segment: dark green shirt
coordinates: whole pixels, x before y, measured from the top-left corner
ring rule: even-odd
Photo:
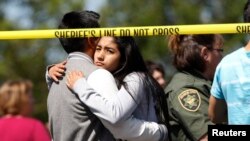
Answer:
[[[168,104],[170,120],[171,130],[171,135],[174,141],[187,141],[191,140],[195,141],[201,138],[207,131],[208,125],[212,124],[208,117],[208,109],[210,92],[211,86],[211,82],[202,77],[199,73],[192,74],[185,72],[177,72],[174,76],[169,84],[165,90],[166,95],[166,99]]]

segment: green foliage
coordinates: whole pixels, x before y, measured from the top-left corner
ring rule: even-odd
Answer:
[[[162,25],[166,25],[167,21],[166,17],[164,13],[165,9],[166,1],[162,0],[154,1],[150,0],[146,0],[126,1],[108,0],[107,4],[108,2],[113,4],[108,4],[104,8],[101,13],[102,18],[101,21],[103,26],[145,26]],[[137,42],[146,58],[148,58],[152,59],[156,57],[165,55],[166,51],[166,46],[164,41],[165,37],[137,37]]]
[[[242,22],[242,15],[243,7],[246,1],[233,1],[227,2],[223,0],[187,0],[183,1],[171,0],[158,0],[156,1],[146,0],[126,1],[108,0],[106,7],[103,8],[102,15],[102,19],[103,25],[110,26],[133,26],[166,25],[178,25],[193,24],[226,23],[233,23]],[[143,52],[146,58],[154,58],[161,59],[165,54],[160,52],[164,51],[162,47],[166,47],[166,42],[162,42],[159,38],[148,38],[137,37],[139,46],[143,47]],[[233,35],[229,35],[231,36],[226,38],[229,40],[235,40],[232,42],[227,40],[226,45],[229,47],[227,44],[229,42],[231,47],[238,44],[242,37],[243,36]]]
[[[1,83],[9,79],[15,79],[24,78],[32,80],[34,84],[34,95],[35,99],[34,116],[45,122],[48,120],[47,115],[47,99],[48,89],[45,80],[45,72],[47,64],[55,63],[62,60],[63,57],[65,57],[59,44],[57,39],[52,39],[50,40],[12,40],[0,41],[0,81]],[[74,10],[82,10],[84,6],[84,1],[74,0],[69,1],[63,0],[52,0],[48,1],[38,0],[15,0],[11,1],[0,1],[1,8],[0,11],[0,30],[10,30],[33,29],[46,29],[57,28],[59,22],[63,15],[67,12]],[[17,6],[19,10],[14,10],[14,14],[10,8],[10,12],[3,8],[9,5]],[[52,56],[50,52],[54,50],[60,52],[54,54],[59,56],[55,57],[50,60],[49,56]],[[17,17],[13,19],[14,16]],[[19,16],[15,16],[16,14]]]
[[[107,0],[107,4],[102,10],[102,19],[103,25],[108,26],[141,26],[164,25],[176,25],[199,24],[209,24],[232,23],[242,22],[242,13],[244,5],[246,1],[239,1],[211,0],[159,0],[155,1],[149,0],[124,1],[120,0]],[[168,51],[167,46],[167,42],[166,37],[136,37],[139,46],[142,52],[145,59],[156,60],[154,61],[164,62],[167,67],[166,71],[169,78],[173,73],[173,68],[171,64],[171,57]],[[245,35],[233,34],[224,35],[225,39],[225,52],[226,54],[242,46],[246,43],[245,39]]]

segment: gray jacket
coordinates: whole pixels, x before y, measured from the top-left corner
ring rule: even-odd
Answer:
[[[97,117],[90,112],[89,108],[80,101],[76,94],[75,94],[68,89],[65,82],[66,77],[62,77],[64,78],[58,82],[60,83],[52,83],[49,93],[47,101],[48,110],[49,118],[49,126],[50,132],[54,141],[109,141],[114,140],[112,135],[110,133],[102,124]],[[66,66],[66,72],[73,70],[79,70],[83,72],[85,76],[87,76],[98,68],[94,65],[92,59],[88,55],[78,52],[74,53],[69,54]]]

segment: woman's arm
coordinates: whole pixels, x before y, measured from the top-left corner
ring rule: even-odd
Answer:
[[[134,86],[133,93],[134,91],[133,98],[122,85],[121,89],[117,92],[113,91],[115,92],[113,94],[109,94],[110,90],[110,87],[116,87],[116,84],[114,79],[112,75],[107,71],[103,69],[99,69],[91,74],[88,79],[91,79],[92,86],[90,86],[87,82],[85,78],[78,79],[81,77],[76,78],[76,83],[72,82],[75,84],[70,86],[74,92],[77,93],[81,101],[89,107],[92,111],[96,111],[96,115],[101,118],[106,120],[114,124],[120,121],[120,120],[128,118],[134,111],[136,108],[140,97],[135,94],[142,94],[139,92],[140,88],[136,89],[134,88],[139,87],[139,86],[137,81],[131,81],[130,84]],[[67,78],[68,78],[68,83],[70,82],[69,80],[73,79],[74,75],[69,74]],[[108,87],[104,90],[103,87]],[[99,91],[99,93],[97,92],[95,91]]]
[[[49,90],[53,82],[57,82],[59,81],[58,79],[62,77],[65,72],[66,68],[65,66],[66,62],[67,61],[63,61],[63,62],[56,64],[50,65],[46,67],[46,72],[45,77],[48,88]]]
[[[96,89],[80,88],[82,92],[83,91],[88,90],[84,93],[91,93],[93,94],[82,95],[84,96],[79,98],[86,101],[82,101],[88,106],[92,106],[88,108],[90,108],[91,112],[97,116],[108,130],[112,133],[114,137],[118,139],[122,139],[132,141],[155,141],[166,140],[168,134],[166,126],[158,124],[154,122],[150,122],[143,120],[137,119],[130,114],[127,114],[122,117],[123,109],[127,109],[122,107],[123,104],[117,106],[115,100],[118,100],[111,97],[118,95],[117,94],[118,90],[114,79],[112,75],[105,70],[101,69],[95,72],[88,77],[88,81],[84,80],[78,80],[77,84],[73,85],[76,87],[93,87]],[[111,109],[114,115],[118,115],[119,116],[112,116],[112,113],[109,112],[109,107],[107,103],[100,106],[100,103],[107,101],[110,102],[110,98],[114,109]],[[124,101],[129,98],[135,105],[134,107],[138,106],[137,105],[129,93],[128,95],[125,94],[124,96],[129,96],[127,97],[118,98],[119,101]],[[133,82],[133,79],[127,79],[127,81]],[[124,107],[129,105],[126,101]],[[114,119],[119,117],[121,120]],[[115,110],[119,111],[116,114]],[[82,76],[81,74],[78,76]],[[132,85],[134,84],[129,83]],[[135,91],[135,89],[132,90]]]

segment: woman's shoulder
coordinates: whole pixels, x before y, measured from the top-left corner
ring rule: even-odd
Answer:
[[[24,117],[23,120],[30,123],[34,125],[38,125],[39,126],[44,124],[39,120],[31,117]]]
[[[127,75],[126,76],[124,79],[124,81],[143,81],[143,80],[145,77],[145,73],[139,72],[133,72]]]
[[[43,126],[43,123],[37,119],[31,117],[19,116],[11,116],[13,117],[3,118],[2,119],[3,122],[8,122],[15,123],[17,125],[21,126],[25,126],[27,128],[33,128],[35,126]]]
[[[112,76],[112,74],[108,71],[104,69],[100,68],[92,72],[89,76],[90,77],[94,77],[92,76],[98,77],[102,77],[103,75]]]

